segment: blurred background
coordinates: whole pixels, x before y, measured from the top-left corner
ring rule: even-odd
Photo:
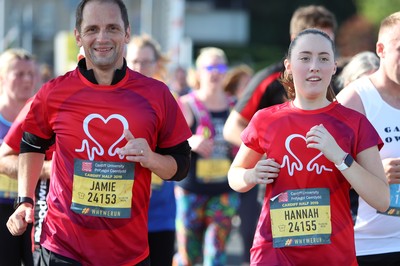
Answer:
[[[323,5],[335,14],[339,23],[336,41],[341,56],[351,56],[360,51],[375,49],[376,33],[380,20],[391,13],[400,10],[400,0],[287,0],[125,0],[130,18],[132,34],[150,33],[161,45],[163,51],[169,54],[173,64],[179,64],[189,68],[199,49],[205,46],[216,46],[225,50],[231,65],[245,62],[257,70],[282,58],[289,44],[289,21],[294,10],[300,6],[312,4]],[[75,66],[78,51],[73,34],[75,19],[75,8],[80,0],[0,0],[0,52],[10,47],[22,47],[37,55],[38,61],[48,65],[53,69],[55,75],[61,74]]]

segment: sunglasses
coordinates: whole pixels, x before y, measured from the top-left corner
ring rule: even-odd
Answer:
[[[218,65],[213,65],[205,66],[204,68],[209,72],[216,71],[220,73],[226,73],[228,70],[228,66],[225,64],[216,64]]]

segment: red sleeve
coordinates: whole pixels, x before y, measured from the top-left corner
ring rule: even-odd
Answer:
[[[260,145],[259,138],[259,131],[257,125],[259,125],[260,118],[262,120],[266,117],[262,115],[261,116],[262,111],[259,111],[253,116],[248,125],[243,131],[241,134],[241,138],[244,144],[248,147],[257,152],[261,154],[265,153],[263,149]]]
[[[243,117],[249,121],[256,112],[260,103],[262,97],[265,92],[270,84],[279,78],[280,74],[280,72],[275,72],[264,79],[255,89],[252,94],[249,98],[247,103],[240,112],[240,113]]]

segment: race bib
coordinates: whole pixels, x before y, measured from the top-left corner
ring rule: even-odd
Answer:
[[[330,198],[329,189],[323,188],[315,188],[311,189],[289,190],[271,199],[270,207],[271,211],[271,221],[273,241],[273,247],[278,248],[292,246],[302,246],[328,244],[330,243],[331,228],[330,211]]]
[[[231,164],[231,160],[222,158],[221,159],[215,158],[210,159],[198,159],[196,167],[196,175],[199,181],[206,183],[214,183],[225,182],[227,179],[227,174]]]
[[[71,210],[75,212],[83,215],[112,218],[131,218],[132,191],[134,180],[134,163],[124,162],[115,162],[91,161],[75,159],[74,164],[74,171],[73,190]]]
[[[0,175],[0,198],[15,199],[18,195],[18,183],[17,179],[9,178],[11,177],[1,174]]]
[[[384,212],[382,212],[376,211],[379,213],[391,216],[400,216],[400,184],[392,184],[389,186],[390,190],[390,204],[388,210]]]

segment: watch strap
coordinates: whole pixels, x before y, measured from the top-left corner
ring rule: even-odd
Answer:
[[[341,164],[340,165],[336,165],[335,163],[335,167],[336,166],[338,170],[342,171],[347,169],[351,166],[354,161],[353,157],[348,153],[347,153],[343,159]]]

